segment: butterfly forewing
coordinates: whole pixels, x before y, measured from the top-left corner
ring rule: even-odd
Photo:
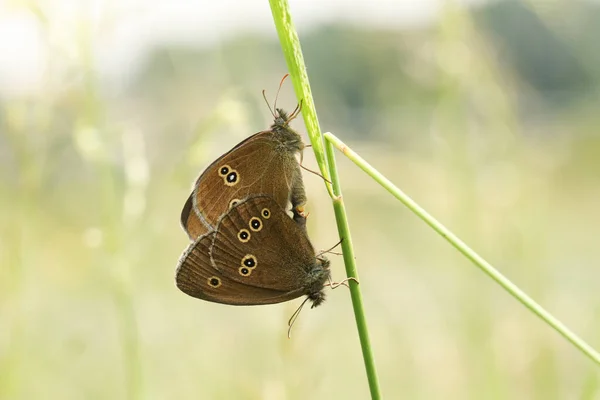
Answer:
[[[281,207],[286,207],[294,183],[295,173],[299,166],[297,161],[292,153],[283,153],[275,151],[275,143],[269,138],[273,133],[265,132],[257,135],[250,141],[221,158],[211,165],[201,176],[194,191],[194,202],[195,210],[204,216],[209,223],[216,224],[218,218],[228,210],[237,198],[238,202],[252,194],[270,194]]]
[[[220,219],[210,252],[213,265],[226,276],[240,283],[257,287],[289,292],[298,292],[297,296],[301,295],[307,273],[315,263],[315,255],[314,250],[307,236],[300,226],[294,222],[274,200],[267,196],[253,196],[235,206]]]
[[[212,232],[199,238],[186,249],[180,258],[177,268],[175,278],[177,287],[182,291],[190,296],[208,301],[233,305],[255,305],[279,303],[297,297],[301,294],[290,293],[274,290],[245,285],[229,278],[214,268],[210,262],[209,249],[216,233]]]
[[[293,208],[301,206],[306,202],[306,198],[299,164],[294,155],[301,150],[283,145],[274,131],[262,131],[250,137],[211,164],[197,180],[191,197],[192,207],[185,205],[181,217],[181,223],[191,239],[195,239],[198,232],[202,232],[203,228],[214,229],[220,217],[239,201],[251,195],[263,194],[271,196],[281,208],[285,209],[290,200]]]

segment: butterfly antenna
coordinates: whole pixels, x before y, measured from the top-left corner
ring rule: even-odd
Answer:
[[[271,112],[273,117],[276,118],[275,112],[274,112],[269,103],[266,97],[265,91],[263,88],[262,93],[263,97],[268,107],[270,112]]]
[[[318,176],[328,183],[331,184],[332,184],[332,182],[319,173],[310,169],[309,169],[301,164],[300,163],[300,167],[305,170]]]
[[[324,254],[328,253],[332,253],[332,250],[338,246],[343,242],[343,237],[339,242],[330,248],[330,249],[322,251],[315,256],[318,257]]]
[[[292,120],[296,118],[300,113],[302,108],[303,103],[303,99],[302,99],[293,111],[288,118],[289,119],[285,122],[289,123]]]
[[[292,328],[298,317],[300,313],[300,312],[305,304],[309,299],[308,297],[307,297],[296,310],[292,315],[289,320],[288,323],[288,339],[292,338],[291,337],[291,332]]]
[[[285,75],[284,75],[280,83],[279,87],[277,91],[275,100],[273,110],[274,113],[276,113],[276,106],[278,97],[282,86],[285,80],[289,75],[289,73]]]

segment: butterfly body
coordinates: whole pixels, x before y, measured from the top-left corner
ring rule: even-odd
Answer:
[[[296,155],[301,154],[305,146],[299,134],[289,127],[290,118],[282,109],[276,109],[274,122],[269,130],[258,132],[240,143],[207,167],[195,183],[193,191],[187,200],[181,214],[181,224],[192,240],[215,229],[219,218],[233,206],[250,195],[263,194],[271,196],[281,208],[285,209],[290,202],[296,219],[306,201],[306,197],[299,164]]]
[[[290,118],[284,110],[280,109],[276,109],[276,116],[273,123],[270,127],[275,139],[279,142],[279,149],[283,152],[300,153],[304,150],[305,146],[300,135],[289,127],[289,120]]]
[[[325,259],[321,259],[320,262],[313,265],[308,273],[304,282],[304,286],[305,290],[303,294],[307,295],[308,299],[312,301],[312,308],[316,307],[323,303],[325,299],[325,293],[323,289],[324,285],[330,278],[331,274],[329,268],[329,261]]]
[[[215,230],[201,236],[185,250],[180,259],[176,274],[176,284],[180,290],[191,296],[209,301],[234,305],[249,305],[272,304],[286,301],[305,295],[312,301],[314,307],[319,305],[325,300],[324,285],[330,278],[329,261],[323,257],[317,257],[304,229],[290,218],[272,197],[260,195],[246,198],[235,205],[218,220]]]

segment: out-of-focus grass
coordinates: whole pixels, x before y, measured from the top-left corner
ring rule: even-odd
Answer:
[[[171,89],[181,101],[171,108],[169,91],[149,100],[141,90],[122,100],[101,83],[89,60],[67,66],[76,72],[64,85],[53,84],[29,96],[0,102],[0,399],[55,398],[260,398],[264,399],[365,398],[368,394],[348,296],[342,287],[330,293],[325,307],[303,312],[291,340],[286,339],[287,320],[298,302],[273,306],[237,308],[203,302],[186,297],[173,286],[174,265],[188,239],[178,226],[178,214],[196,172],[244,137],[267,126],[269,114],[261,104],[260,89],[273,87],[284,71],[271,67],[265,77],[214,95],[216,87],[227,86],[225,74],[218,85],[202,75],[188,85],[204,85],[211,98],[183,90],[186,81]],[[519,118],[519,83],[497,60],[485,37],[478,34],[463,11],[448,9],[439,23],[438,36],[423,45],[436,57],[410,60],[443,82],[428,129],[415,132],[409,152],[393,143],[347,142],[483,255],[594,346],[600,323],[597,291],[599,248],[600,146],[597,111],[583,105],[525,123]],[[598,398],[596,367],[497,287],[346,160],[338,160],[361,271],[361,279],[384,396],[391,398],[466,398],[531,399]],[[327,248],[337,241],[335,222],[321,180],[306,174],[310,234],[316,248]],[[333,260],[334,277],[343,277],[341,260]],[[323,127],[343,137],[335,126]],[[283,95],[279,104],[294,104]]]

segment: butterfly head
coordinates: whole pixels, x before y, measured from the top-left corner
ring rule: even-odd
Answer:
[[[331,273],[329,269],[330,262],[327,258],[320,256],[315,259],[317,260],[309,273],[307,289],[306,293],[309,300],[311,300],[312,304],[311,308],[317,307],[324,302],[326,296],[324,289],[324,285],[330,278]]]
[[[273,127],[287,127],[293,118],[290,118],[290,117],[286,111],[280,108],[277,108],[275,113]]]

